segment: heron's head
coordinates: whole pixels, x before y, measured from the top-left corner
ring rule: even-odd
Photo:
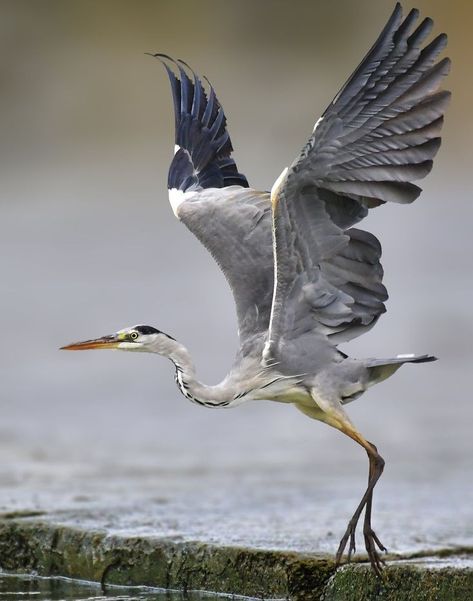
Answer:
[[[125,328],[113,334],[94,339],[73,343],[60,348],[63,350],[80,350],[103,349],[111,349],[131,351],[152,352],[161,354],[165,354],[168,349],[170,341],[175,341],[172,337],[162,332],[151,326],[141,325],[136,325],[131,327]]]

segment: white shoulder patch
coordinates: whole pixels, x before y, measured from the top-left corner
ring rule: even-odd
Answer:
[[[399,354],[395,357],[399,359],[404,359],[415,358],[416,355],[413,353],[409,353],[407,354]]]
[[[168,190],[169,196],[169,201],[171,205],[174,215],[179,219],[178,210],[179,206],[186,200],[186,192],[174,188]]]
[[[177,144],[175,144],[174,149],[174,155],[182,148]]]

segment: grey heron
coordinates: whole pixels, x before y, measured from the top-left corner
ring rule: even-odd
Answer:
[[[347,551],[348,561],[355,550],[355,531],[364,509],[363,540],[372,567],[379,576],[384,562],[379,552],[386,550],[371,526],[373,491],[385,464],[375,445],[364,438],[348,416],[344,406],[364,393],[367,389],[393,375],[403,364],[435,361],[432,355],[402,355],[381,359],[354,359],[339,350],[338,345],[367,332],[385,311],[387,292],[382,282],[381,245],[375,236],[355,226],[374,208],[389,202],[404,204],[413,202],[422,191],[413,181],[426,177],[441,143],[440,133],[450,93],[439,88],[450,67],[449,58],[438,59],[448,40],[444,33],[425,43],[434,23],[429,17],[419,22],[419,12],[413,8],[404,19],[399,2],[376,42],[315,125],[310,138],[292,164],[284,169],[269,192],[252,189],[232,158],[233,149],[227,128],[225,114],[211,84],[198,76],[187,64],[163,54],[152,54],[164,64],[171,85],[175,115],[175,152],[168,175],[169,198],[174,213],[210,252],[225,275],[233,293],[237,313],[240,345],[232,368],[220,384],[210,386],[198,381],[191,356],[183,344],[152,326],[138,325],[120,330],[114,334],[65,346],[66,350],[107,349],[157,353],[174,362],[177,386],[188,400],[208,408],[234,407],[246,401],[263,399],[294,404],[304,414],[338,429],[364,448],[369,458],[369,484],[347,527],[336,553],[337,565]]]

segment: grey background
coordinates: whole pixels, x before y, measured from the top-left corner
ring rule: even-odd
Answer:
[[[360,495],[367,467],[363,451],[328,427],[309,420],[290,406],[260,402],[229,411],[213,411],[190,405],[175,389],[171,365],[156,356],[120,353],[61,353],[57,347],[72,341],[106,334],[135,323],[152,324],[180,339],[193,351],[201,379],[212,383],[223,376],[237,348],[236,321],[230,292],[215,263],[174,217],[167,201],[166,178],[173,147],[173,119],[169,83],[159,63],[143,53],[156,50],[184,59],[211,80],[227,113],[237,164],[255,188],[267,189],[300,149],[318,117],[374,41],[394,6],[386,1],[201,2],[56,0],[1,0],[0,5],[0,123],[1,239],[0,452],[4,485],[0,506],[14,505],[24,482],[34,483],[31,503],[38,503],[45,483],[74,473],[73,465],[104,477],[127,473],[213,474],[271,478],[276,491],[308,480],[336,495],[341,478],[355,477],[354,500]],[[467,2],[417,1],[423,13],[436,19],[435,32],[447,31],[454,68],[447,84],[454,94],[444,130],[444,143],[419,200],[411,206],[387,206],[373,211],[364,225],[382,240],[386,283],[390,294],[388,312],[370,333],[343,348],[355,356],[388,356],[402,352],[435,353],[441,360],[432,364],[405,367],[389,381],[375,388],[348,409],[364,436],[376,443],[388,462],[379,490],[380,499],[406,495],[413,482],[422,488],[424,497],[442,505],[456,489],[456,509],[470,503],[473,407],[470,391],[473,328],[471,313],[472,205],[470,189],[473,92],[471,70],[473,5]]]

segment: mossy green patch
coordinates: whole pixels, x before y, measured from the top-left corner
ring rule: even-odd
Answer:
[[[88,532],[73,528],[27,520],[15,521],[0,521],[0,567],[7,570],[34,572],[43,575],[57,575],[103,582],[104,584],[141,585],[187,590],[204,590],[260,597],[285,598],[308,601],[319,598],[328,579],[335,569],[333,561],[325,557],[307,556],[301,554],[230,547],[216,547],[197,542],[178,543],[167,539],[109,536],[100,532]]]
[[[271,598],[289,599],[293,601],[462,601],[473,598],[473,572],[471,558],[456,564],[454,558],[429,561],[425,559],[414,562],[393,561],[386,567],[382,582],[375,577],[368,565],[360,563],[344,567],[336,572],[333,560],[327,557],[300,553],[208,545],[197,542],[180,542],[165,538],[111,536],[102,531],[89,531],[30,518],[0,520],[0,569],[12,571],[35,572],[41,575],[62,576],[99,582],[104,584],[141,585],[184,590],[202,590],[243,595],[264,599]]]
[[[420,601],[464,601],[473,599],[473,570],[466,568],[438,567],[428,568],[424,566],[405,563],[391,565],[384,571],[382,580],[376,578],[367,565],[355,565],[347,566],[337,572],[331,579],[322,597],[323,601]]]

